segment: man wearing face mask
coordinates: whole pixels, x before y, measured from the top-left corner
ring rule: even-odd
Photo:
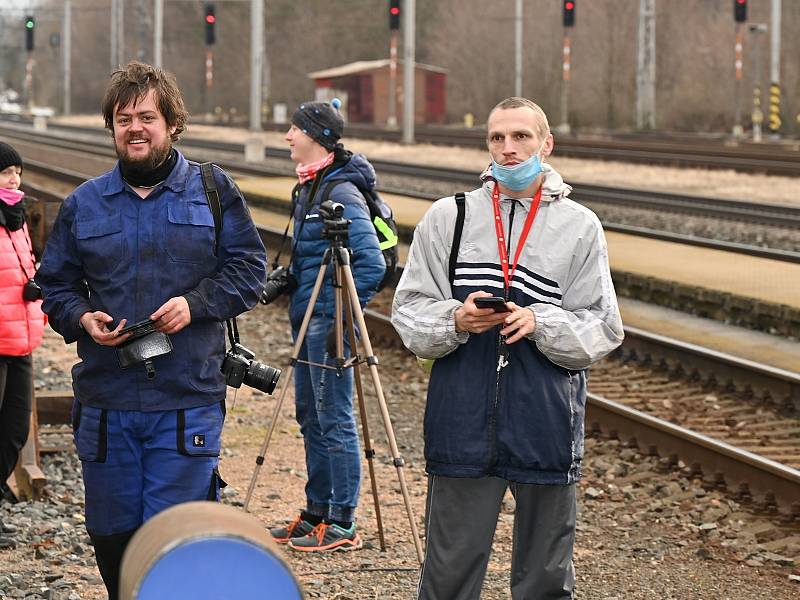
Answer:
[[[127,544],[142,523],[174,504],[199,500],[218,500],[221,481],[217,470],[225,411],[226,384],[220,369],[225,353],[225,327],[223,322],[253,307],[261,294],[266,270],[264,249],[241,193],[231,179],[217,167],[212,168],[222,215],[217,232],[198,163],[188,161],[172,144],[184,130],[188,115],[173,75],[135,60],[112,74],[102,105],[106,127],[111,130],[118,161],[112,170],[81,185],[64,200],[46,246],[36,279],[44,291],[44,308],[54,329],[69,343],[76,341],[80,362],[73,367],[73,430],[84,478],[86,526],[94,547],[97,564],[112,600],[117,598],[120,562]],[[122,327],[149,319],[157,333],[142,340],[168,340],[172,348],[164,347],[148,361],[122,361],[116,350],[132,337]]]
[[[543,110],[529,99],[513,97],[500,102],[488,115],[487,143],[492,162],[482,176],[483,187],[465,194],[462,220],[454,196],[437,201],[416,228],[410,253],[393,302],[392,321],[407,347],[421,358],[436,359],[431,372],[424,423],[426,468],[429,476],[426,521],[427,548],[418,589],[418,599],[464,600],[479,598],[504,493],[509,488],[516,502],[511,580],[512,599],[571,598],[575,580],[572,559],[576,512],[576,484],[581,472],[586,392],[586,369],[622,343],[623,331],[608,264],[606,243],[600,223],[594,213],[567,198],[571,189],[551,166],[543,162],[555,145]],[[497,310],[477,306],[488,296],[501,296]]]

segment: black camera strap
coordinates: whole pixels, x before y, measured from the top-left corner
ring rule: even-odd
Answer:
[[[233,318],[226,321],[226,325],[229,339],[231,343],[231,347],[234,347],[234,345],[239,344],[240,339],[239,336],[238,329],[235,316]]]
[[[9,230],[7,228],[3,227],[7,234],[15,254],[18,260],[19,265],[21,270],[27,279],[30,280],[31,276],[27,272],[22,264],[19,252]],[[33,260],[34,266],[36,263],[35,256],[33,250],[31,246],[29,246],[28,249],[30,253]]]
[[[292,244],[292,251],[287,268],[291,265],[295,249],[305,224],[305,218],[313,205],[314,199],[321,183],[333,165],[329,165],[317,173],[312,183],[305,205],[304,217],[299,227],[297,234],[294,238]],[[288,237],[288,231],[294,216],[295,208],[298,201],[303,184],[298,183],[293,188],[291,194],[292,199],[290,215],[277,253],[272,265],[273,270],[279,266],[279,259]]]

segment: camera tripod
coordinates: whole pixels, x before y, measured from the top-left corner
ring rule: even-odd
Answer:
[[[323,285],[328,265],[333,264],[335,357],[332,365],[314,365],[324,368],[338,370],[353,367],[364,445],[364,452],[367,459],[381,550],[386,548],[373,460],[375,453],[371,443],[359,367],[361,361],[366,363],[371,375],[398,479],[403,497],[418,561],[423,563],[423,552],[404,476],[404,461],[399,452],[377,369],[378,360],[374,355],[351,269],[349,249],[346,244],[349,221],[341,218],[343,207],[339,204],[330,203],[337,211],[338,220],[325,220],[323,233],[331,242],[323,257],[304,317],[295,342],[292,355],[269,427],[260,450],[244,504],[244,510],[248,511],[258,476],[280,413],[286,393],[292,380],[295,365],[299,362],[311,363],[299,360],[300,353],[319,293]],[[350,358],[344,359],[344,332],[343,313],[345,317],[351,352]],[[365,359],[359,359],[354,320],[359,326]]]

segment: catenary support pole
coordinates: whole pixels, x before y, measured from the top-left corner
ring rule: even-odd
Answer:
[[[523,4],[522,0],[516,0],[515,7],[515,78],[514,95],[519,97],[522,96],[522,32],[523,10]]]
[[[117,39],[118,33],[117,28],[118,24],[117,17],[117,7],[119,0],[111,0],[110,11],[110,71],[113,72],[117,67],[119,63],[117,53]]]
[[[771,5],[770,42],[770,88],[769,101],[770,99],[768,126],[770,131],[771,137],[778,138],[780,134],[781,122],[780,115],[781,93],[780,64],[782,0],[772,0]]]
[[[653,130],[656,124],[655,103],[656,51],[656,13],[655,9],[656,0],[640,0],[638,42],[637,46],[636,97],[636,125],[639,130]]]
[[[63,79],[63,114],[67,115],[71,114],[71,36],[72,0],[65,0],[64,5],[64,16],[62,26],[62,43]]]
[[[403,117],[403,124],[402,143],[407,144],[413,144],[415,140],[414,128],[415,106],[415,0],[404,0],[404,15],[403,19],[404,47]]]
[[[154,0],[154,66],[158,68],[163,68],[163,40],[164,0]]]
[[[251,67],[250,90],[250,130],[254,132],[262,131],[261,117],[262,97],[262,86],[264,43],[264,0],[251,0]]]

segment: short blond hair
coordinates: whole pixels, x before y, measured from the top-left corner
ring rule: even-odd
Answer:
[[[502,110],[518,108],[529,108],[535,113],[537,123],[535,127],[535,131],[540,140],[544,140],[550,132],[549,122],[546,115],[539,105],[526,98],[514,96],[503,100],[493,107],[487,118],[487,123],[492,114],[497,110]]]

